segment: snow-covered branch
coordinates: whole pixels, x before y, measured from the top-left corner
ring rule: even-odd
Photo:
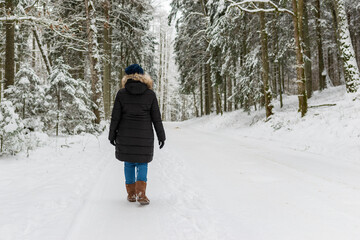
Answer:
[[[202,13],[198,12],[193,12],[191,13],[187,16],[186,17],[184,20],[185,21],[189,20],[187,19],[193,16],[198,16],[207,17],[208,19],[208,16],[206,16]]]
[[[273,2],[269,0],[245,0],[240,2],[236,2],[233,0],[227,0],[230,4],[227,9],[228,12],[231,8],[236,7],[242,11],[244,11],[250,13],[269,12],[281,12],[286,13],[291,15],[295,14],[291,11],[287,9],[283,8],[281,8],[278,6]],[[254,4],[256,3],[265,3],[270,5],[270,8],[259,8]]]

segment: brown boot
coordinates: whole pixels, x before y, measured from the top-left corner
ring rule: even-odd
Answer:
[[[136,202],[136,193],[135,186],[136,184],[134,183],[132,184],[126,184],[126,189],[128,194],[127,199],[130,202]]]
[[[142,181],[137,181],[136,184],[136,193],[137,201],[142,205],[147,205],[151,202],[150,201],[146,196],[145,191],[146,193],[146,182]]]

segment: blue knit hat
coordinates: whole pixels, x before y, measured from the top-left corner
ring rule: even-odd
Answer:
[[[129,66],[125,69],[125,73],[128,75],[137,73],[138,74],[144,74],[144,72],[140,65],[136,64],[133,64]]]

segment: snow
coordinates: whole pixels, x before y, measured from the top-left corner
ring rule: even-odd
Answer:
[[[339,86],[326,89],[322,92],[315,92],[313,96],[309,101],[309,109],[306,117],[302,118],[297,112],[298,106],[298,100],[296,96],[283,96],[285,105],[284,109],[280,109],[278,101],[274,101],[275,104],[274,115],[270,121],[265,122],[264,111],[254,112],[249,115],[241,111],[236,111],[229,113],[225,113],[224,116],[212,116],[190,120],[185,124],[195,126],[205,131],[219,131],[233,134],[235,129],[237,136],[245,137],[251,139],[265,139],[269,141],[276,142],[291,149],[329,155],[349,159],[357,160],[357,154],[359,154],[360,138],[360,125],[357,123],[360,118],[360,105],[358,101],[353,101],[353,95],[347,94],[344,86]],[[323,104],[336,104],[335,106],[313,107]]]
[[[26,77],[21,77],[18,83],[18,84],[25,85],[31,84],[30,83],[30,82],[28,78]]]
[[[112,149],[108,145],[105,136],[101,136],[98,140],[94,135],[87,135],[64,138],[49,138],[48,146],[30,152],[28,159],[23,153],[16,156],[0,158],[0,236],[0,240],[51,239],[65,239],[66,234],[71,225],[72,220],[83,203],[88,192],[106,163],[113,155]]]
[[[7,133],[11,133],[17,130],[19,127],[16,123],[10,123],[5,126],[4,127],[4,132]]]
[[[335,106],[310,108],[305,119],[299,116],[296,97],[284,97],[285,106],[282,110],[275,103],[275,115],[265,123],[263,110],[249,114],[237,111],[219,116],[213,115],[183,122],[164,123],[168,138],[162,151],[155,147],[155,157],[149,166],[147,194],[151,202],[149,206],[141,206],[137,203],[129,203],[126,199],[123,164],[115,159],[113,146],[108,143],[106,130],[99,138],[88,134],[69,137],[49,138],[49,145],[30,152],[28,159],[23,155],[0,158],[0,240],[24,239],[28,240],[57,239],[75,240],[148,239],[239,239],[253,240],[272,239],[281,240],[358,239],[360,223],[360,127],[358,123],[360,116],[360,103],[345,95],[345,87],[337,87],[318,92],[309,100],[310,106],[336,103]]]

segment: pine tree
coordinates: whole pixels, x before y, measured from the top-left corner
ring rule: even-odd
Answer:
[[[15,24],[14,20],[8,20],[5,22],[6,34],[6,39],[5,70],[5,88],[9,87],[10,85],[14,84],[15,64]],[[11,0],[6,0],[5,3],[5,12],[10,16],[13,14],[15,1]]]
[[[56,130],[56,136],[61,133],[68,134],[76,134],[87,131],[94,131],[93,122],[95,120],[95,116],[91,110],[91,107],[95,104],[90,100],[89,91],[89,86],[85,84],[85,82],[75,80],[69,73],[70,67],[62,62],[64,61],[60,58],[56,64],[51,75],[49,77],[49,82],[50,86],[47,90],[46,96],[48,109],[48,115],[45,119],[47,126],[47,130]]]
[[[16,113],[20,116],[23,121],[26,128],[37,131],[42,130],[43,126],[41,118],[44,113],[45,90],[39,78],[36,74],[32,69],[28,67],[24,67],[16,74],[15,79],[15,84],[9,87],[5,92],[7,96],[7,100],[10,100],[13,104],[16,110]]]
[[[24,145],[24,140],[25,140],[23,132],[24,126],[21,120],[18,115],[15,111],[15,108],[11,102],[7,100],[3,100],[0,104],[0,154],[6,153],[15,154],[22,150]]]

